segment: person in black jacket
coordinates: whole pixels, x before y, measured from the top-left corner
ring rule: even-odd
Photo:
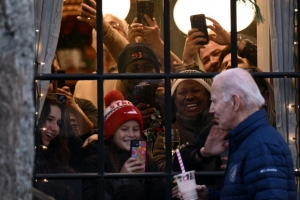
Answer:
[[[217,124],[213,127],[229,132],[228,137],[228,143],[225,145],[221,139],[225,139],[226,135],[221,135],[210,132],[203,148],[194,149],[199,152],[195,157],[200,155],[205,158],[214,155],[218,155],[223,152],[228,148],[228,160],[222,189],[217,191],[202,185],[197,186],[199,200],[230,199],[296,199],[296,186],[294,169],[292,155],[289,148],[281,134],[275,128],[270,125],[265,109],[262,110],[265,100],[250,73],[243,69],[237,68],[225,70],[214,77],[211,92],[211,99],[212,101],[209,112],[214,114],[214,117]]]
[[[36,154],[35,173],[40,173],[44,174],[51,173],[51,174],[58,173],[73,173],[80,169],[81,162],[83,159],[83,154],[81,150],[82,141],[74,134],[69,122],[69,116],[63,103],[58,100],[56,94],[48,94],[45,99],[44,105],[39,118],[36,130],[37,130],[36,139]],[[79,182],[68,180],[53,180],[36,180],[33,186],[56,199],[81,199],[76,192],[80,186]]]
[[[104,163],[105,173],[132,173],[145,169],[146,172],[158,172],[158,169],[154,161],[148,156],[145,163],[142,163],[135,158],[131,158],[130,149],[131,140],[140,140],[143,129],[143,124],[142,117],[139,110],[129,101],[125,100],[122,94],[118,90],[114,90],[105,95],[105,102],[106,110],[104,114],[104,129],[105,141],[106,143],[104,149]],[[131,178],[127,179],[117,178],[112,179],[105,179],[105,199],[139,199],[143,200],[160,199],[165,199],[165,189],[164,182],[161,180],[156,178],[138,179]],[[98,199],[98,180],[83,180],[83,199]],[[84,172],[93,173],[98,172],[99,166],[99,154],[89,156],[84,162]],[[99,135],[95,135],[96,139]]]
[[[261,93],[265,100],[265,104],[263,107],[266,109],[269,119],[271,125],[276,128],[276,118],[274,90],[272,85],[268,79],[264,78],[254,78],[254,79],[258,86]],[[230,45],[222,50],[219,61],[221,66],[221,71],[232,68],[231,59],[231,50]],[[262,72],[262,70],[258,67],[252,64],[248,59],[244,58],[243,58],[238,55],[237,58],[237,67],[247,70],[249,72]]]

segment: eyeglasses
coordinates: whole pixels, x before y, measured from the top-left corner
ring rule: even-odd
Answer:
[[[122,32],[126,37],[127,35],[124,30],[124,29],[120,24],[113,21],[109,21],[111,22],[108,22],[113,28],[117,30]]]
[[[127,66],[126,71],[128,73],[155,73],[155,68],[153,64],[151,63],[144,63],[140,64],[129,64],[131,65]]]

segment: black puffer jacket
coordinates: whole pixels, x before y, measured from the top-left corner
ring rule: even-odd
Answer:
[[[157,178],[135,179],[120,179],[106,179],[105,184],[105,199],[118,200],[134,199],[145,200],[165,200],[165,184],[163,180]],[[98,184],[97,180],[89,179],[83,180],[83,199],[90,199],[88,200],[98,199]],[[88,157],[84,162],[84,172],[91,173],[97,173],[99,168],[98,162],[99,162],[97,153]],[[108,153],[110,150],[107,145],[104,150],[105,157],[104,158],[105,164],[104,162],[105,173],[118,173],[120,172],[116,172],[113,166],[112,161]],[[148,156],[146,166],[146,172],[158,172],[158,168],[155,163],[150,156]],[[129,152],[119,151],[119,158],[114,158],[119,160],[123,164],[130,156]]]

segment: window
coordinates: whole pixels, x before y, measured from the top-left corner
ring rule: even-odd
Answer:
[[[88,135],[94,133],[98,134],[98,143],[88,149],[98,155],[94,161],[99,160],[97,172],[87,173],[68,173],[69,169],[59,169],[56,174],[55,170],[43,171],[44,161],[49,161],[45,152],[45,145],[40,146],[39,139],[51,140],[55,132],[46,132],[37,138],[37,156],[35,182],[38,188],[52,195],[47,189],[54,191],[63,191],[73,187],[73,192],[67,193],[70,197],[83,198],[81,191],[84,180],[93,180],[98,183],[98,199],[103,199],[105,190],[106,180],[117,178],[133,180],[135,178],[162,178],[166,183],[166,191],[167,199],[171,199],[172,178],[177,172],[172,172],[171,135],[167,134],[165,161],[165,167],[164,171],[149,172],[141,174],[130,174],[106,172],[104,162],[106,154],[104,146],[105,140],[102,136],[105,106],[102,100],[110,90],[117,89],[121,91],[125,98],[133,102],[136,100],[133,92],[136,85],[151,85],[156,97],[156,103],[160,105],[160,114],[164,119],[163,124],[166,133],[170,133],[174,117],[172,101],[172,81],[178,78],[198,78],[209,79],[219,72],[218,65],[227,68],[234,66],[240,66],[250,71],[256,79],[260,89],[268,101],[267,106],[269,111],[270,121],[283,135],[293,154],[295,168],[299,169],[298,150],[299,141],[298,90],[298,48],[297,11],[295,11],[294,24],[294,33],[287,33],[295,39],[294,50],[286,53],[294,56],[293,63],[291,58],[290,66],[284,66],[283,57],[292,58],[279,52],[278,57],[275,53],[278,45],[284,44],[275,43],[272,39],[278,30],[272,30],[270,39],[268,30],[273,24],[272,18],[264,15],[266,23],[258,26],[253,19],[249,26],[238,32],[231,30],[231,44],[239,44],[226,47],[218,45],[206,48],[206,52],[202,53],[202,49],[193,49],[193,42],[188,45],[191,55],[184,51],[185,43],[188,36],[178,28],[174,18],[175,12],[172,12],[181,1],[154,1],[153,14],[155,21],[150,21],[150,27],[144,28],[145,34],[141,34],[141,26],[135,23],[134,19],[137,15],[137,1],[131,1],[128,15],[124,21],[109,15],[103,15],[104,22],[97,21],[98,36],[91,25],[95,16],[101,19],[101,11],[80,21],[76,19],[78,15],[77,10],[80,6],[81,1],[71,3],[65,0],[59,39],[56,54],[61,69],[64,70],[65,74],[57,74],[57,69],[53,65],[53,72],[49,71],[41,76],[36,74],[37,86],[37,109],[41,114],[43,101],[38,105],[43,94],[46,90],[41,89],[43,84],[47,89],[48,80],[53,80],[54,93],[72,94],[78,98],[76,104],[82,106],[77,111],[72,110],[74,117],[69,118],[71,123],[77,120],[77,130],[82,139],[86,139]],[[131,66],[125,70],[128,58],[118,56],[127,43],[127,39],[131,43],[141,41],[152,48],[158,58],[159,63],[155,63],[155,58],[146,55],[148,62],[142,62]],[[241,46],[247,46],[252,51],[249,40],[258,46],[256,61],[251,54],[247,61],[239,48]],[[197,177],[212,177],[218,180],[222,178],[223,171],[209,171],[196,171]],[[80,150],[71,145],[74,149],[56,149],[65,152],[70,151],[74,166],[81,167],[73,153]],[[180,67],[193,70],[200,69],[208,73],[175,73]],[[59,80],[65,80],[65,85],[69,88],[64,91],[57,89]],[[100,35],[102,31],[112,34],[120,34],[123,38],[118,37],[120,41],[113,41],[114,35]],[[262,0],[257,1],[263,13],[269,6]],[[88,119],[78,118],[78,113],[86,108]],[[71,127],[61,127],[61,119],[54,122],[62,131]],[[96,108],[82,101],[79,99],[89,99]],[[215,33],[209,31],[209,35],[218,33],[220,26],[214,26]],[[140,54],[131,54],[131,59],[140,58]],[[107,22],[110,26],[105,28],[101,26]],[[150,126],[151,120],[145,123],[145,127]],[[238,52],[241,57],[230,56]],[[200,89],[194,89],[190,91],[200,93]],[[44,156],[44,160],[39,159],[40,152]],[[227,18],[236,18],[233,13]],[[211,20],[207,20],[208,25],[212,26]],[[42,126],[38,126],[37,132],[41,131]],[[99,0],[96,8],[101,8]],[[279,13],[272,12],[271,17]],[[278,93],[284,93],[285,99]],[[44,120],[53,120],[53,116]],[[133,30],[138,35],[132,36]],[[286,46],[282,49],[292,49]],[[64,161],[70,158],[60,158]],[[150,142],[148,147],[155,144]],[[292,19],[285,19],[290,23]],[[63,185],[62,190],[57,187]],[[53,188],[48,187],[50,182]],[[96,49],[92,47],[96,43]],[[41,120],[38,116],[37,121]],[[68,155],[64,153],[60,155]]]

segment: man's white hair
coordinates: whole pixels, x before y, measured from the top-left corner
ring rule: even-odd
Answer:
[[[254,106],[262,107],[265,103],[265,100],[261,94],[261,93],[256,83],[250,73],[243,69],[239,68],[233,68],[224,71],[217,75],[213,78],[213,85],[214,85],[220,89],[222,93],[223,99],[226,102],[230,101],[230,100],[234,94],[238,95],[244,103],[245,105],[245,109],[250,109]]]

